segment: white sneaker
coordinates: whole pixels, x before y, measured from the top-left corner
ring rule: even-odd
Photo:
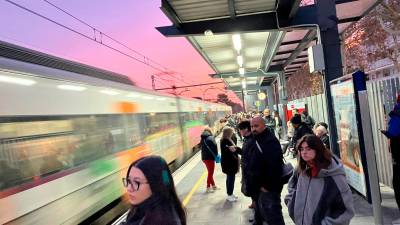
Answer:
[[[214,191],[214,189],[210,187],[207,187],[206,192],[207,193],[213,193]]]
[[[231,195],[230,194],[227,198],[228,201],[233,202],[237,201],[237,197],[236,199],[235,196]]]
[[[232,194],[232,195],[237,201],[238,198],[239,197]]]
[[[220,190],[220,188],[216,186],[212,186],[212,188],[215,192],[215,190]]]

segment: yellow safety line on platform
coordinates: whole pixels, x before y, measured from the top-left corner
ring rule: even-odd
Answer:
[[[206,177],[207,175],[207,171],[205,171],[193,187],[189,193],[184,199],[182,204],[184,205],[182,206],[186,206],[194,193],[199,187],[203,181]]]

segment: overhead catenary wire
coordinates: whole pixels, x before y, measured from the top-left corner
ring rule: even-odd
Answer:
[[[169,69],[163,65],[135,50],[124,43],[114,38],[90,24],[79,18],[73,15],[66,10],[47,0],[42,0],[46,3],[71,17],[94,30],[94,39],[97,43],[96,36],[96,31],[100,33],[100,44],[103,44],[102,37],[103,36],[104,36],[135,53],[142,57],[143,57],[143,63],[150,66],[148,62],[152,62],[162,68],[158,70],[160,71],[164,74],[169,76],[186,84],[192,85],[191,84],[191,83],[186,82],[186,81],[171,74],[171,71],[172,72],[177,74],[179,74]],[[195,83],[196,83],[196,81],[189,79],[190,80]],[[161,75],[157,75],[155,76],[159,76]]]

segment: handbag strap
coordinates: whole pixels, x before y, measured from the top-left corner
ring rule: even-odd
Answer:
[[[260,153],[264,153],[263,152],[258,142],[257,141],[256,139],[256,144],[258,149]],[[284,163],[287,163],[286,159],[283,157],[282,156]]]
[[[205,140],[203,140],[204,143],[209,151],[213,156],[215,159],[216,157],[216,156],[212,151],[207,144]]]

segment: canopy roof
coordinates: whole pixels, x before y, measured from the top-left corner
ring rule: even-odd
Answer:
[[[162,0],[161,8],[172,22],[173,26],[160,27],[156,28],[167,37],[185,36],[195,48],[215,71],[211,76],[215,78],[222,78],[231,90],[239,92],[244,88],[249,91],[254,90],[259,90],[261,86],[270,85],[278,71],[284,71],[286,76],[291,76],[308,61],[307,48],[316,43],[318,36],[317,27],[312,24],[317,24],[316,5],[300,6],[300,0],[193,0]],[[350,24],[360,19],[381,1],[377,0],[336,0],[336,7],[339,33],[343,32]],[[240,36],[241,49],[237,49],[233,40],[236,35]],[[239,72],[240,66],[244,69],[245,74]]]

